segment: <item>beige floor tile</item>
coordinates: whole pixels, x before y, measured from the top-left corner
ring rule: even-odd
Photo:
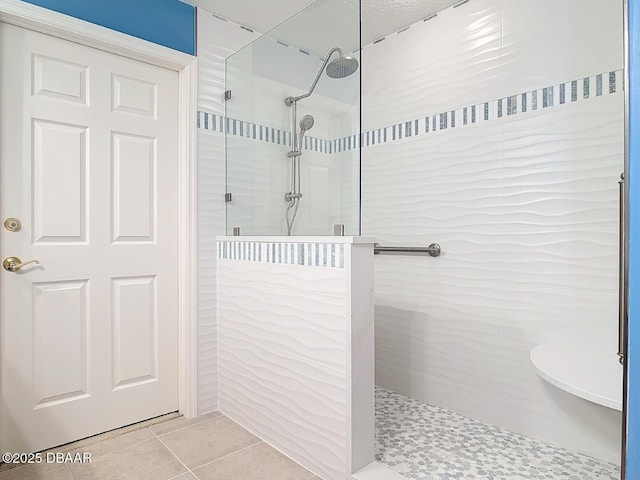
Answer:
[[[192,425],[206,421],[221,415],[221,413],[216,411],[208,414],[190,419],[187,419],[182,416],[150,427],[149,430],[158,436]]]
[[[151,426],[168,422],[173,419],[182,417],[176,412],[167,414],[120,428],[89,437],[45,451],[48,452],[68,452],[82,448],[86,451],[88,446],[103,442],[139,430],[144,430]]]
[[[49,464],[43,463],[41,464],[33,464],[16,467],[0,472],[0,480],[75,480],[68,465],[64,464]]]
[[[155,438],[151,440],[140,442],[123,448],[107,449],[103,447],[99,453],[92,455],[91,464],[71,464],[71,470],[76,480],[120,480],[124,479],[147,480],[167,480],[187,471],[185,467],[175,458],[159,440]]]
[[[161,441],[183,462],[191,469],[196,468],[217,459],[251,445],[260,442],[258,438],[226,417],[222,416],[174,431],[160,437]]]
[[[74,453],[77,452],[86,452],[91,453],[93,459],[103,454],[124,449],[130,448],[139,443],[155,439],[155,436],[146,428],[144,428],[120,435],[94,444],[82,446],[71,451]]]
[[[188,472],[185,473],[171,479],[172,480],[198,480],[192,473]]]
[[[265,443],[261,443],[232,454],[194,470],[194,472],[200,480],[308,480],[313,474]]]

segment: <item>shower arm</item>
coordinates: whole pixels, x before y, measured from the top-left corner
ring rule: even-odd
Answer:
[[[313,92],[319,80],[331,57],[335,52],[339,52],[340,55],[343,56],[343,51],[339,48],[335,46],[328,54],[312,85],[308,93],[295,97],[288,97],[284,100],[287,106],[291,106],[298,101],[305,98],[309,97]]]

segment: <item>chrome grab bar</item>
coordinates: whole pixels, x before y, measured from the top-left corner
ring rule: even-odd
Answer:
[[[627,352],[627,344],[626,331],[627,327],[626,316],[627,312],[626,299],[627,292],[626,269],[626,220],[625,197],[625,184],[624,173],[621,173],[619,183],[619,314],[618,355],[620,363],[624,365]]]
[[[378,243],[374,243],[374,254],[377,255],[381,253],[393,252],[398,253],[425,253],[433,257],[438,257],[441,253],[441,247],[437,243],[433,243],[426,247],[383,247]]]

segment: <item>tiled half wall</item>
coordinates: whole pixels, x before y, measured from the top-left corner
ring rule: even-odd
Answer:
[[[292,237],[253,239],[249,237],[225,237],[218,240],[217,288],[219,293],[217,311],[218,325],[219,407],[222,412],[325,480],[341,480],[373,461],[374,451],[373,240],[357,237],[302,239],[297,243]]]

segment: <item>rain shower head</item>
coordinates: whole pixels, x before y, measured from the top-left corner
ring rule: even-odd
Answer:
[[[339,79],[347,77],[357,71],[359,64],[355,58],[344,55],[343,51],[339,48],[335,46],[328,54],[311,87],[307,93],[296,97],[290,96],[285,99],[285,103],[287,106],[291,106],[299,100],[309,97],[313,92],[324,70],[330,78]],[[331,56],[336,52],[340,55],[336,60],[330,61]]]
[[[351,75],[357,71],[359,64],[355,58],[341,55],[340,57],[332,61],[327,65],[326,70],[327,75],[332,78],[337,79],[341,79]]]

